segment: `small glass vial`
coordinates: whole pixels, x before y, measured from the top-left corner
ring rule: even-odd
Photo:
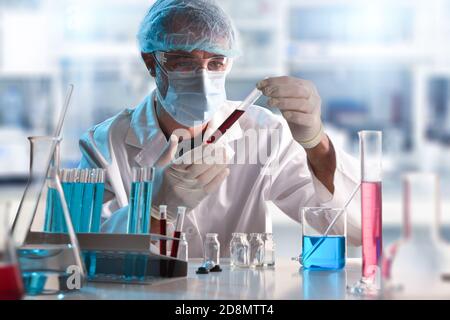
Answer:
[[[177,259],[185,261],[188,261],[188,243],[186,239],[186,236],[184,232],[183,231],[180,235],[180,239],[178,249],[178,254]]]
[[[233,233],[232,238],[230,244],[230,262],[231,266],[240,267],[249,267],[250,251],[250,246],[247,240],[247,233]]]
[[[273,234],[271,233],[264,233],[263,236],[265,250],[264,251],[264,266],[266,266],[270,267],[275,265],[275,244],[273,238]]]
[[[219,256],[220,258],[220,244],[218,240],[218,234],[216,233],[208,233],[207,232],[206,237],[204,244],[204,261],[207,262],[209,261],[214,262],[215,265],[220,265]]]
[[[265,247],[264,242],[262,236],[264,234],[258,233],[251,233],[250,236],[250,266],[253,267],[262,267],[264,264],[264,255]]]

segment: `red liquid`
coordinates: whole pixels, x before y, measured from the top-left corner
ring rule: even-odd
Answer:
[[[17,300],[22,298],[24,292],[21,276],[19,269],[17,265],[0,265],[0,300]]]
[[[237,109],[233,111],[233,112],[219,127],[211,136],[206,142],[208,144],[213,143],[229,129],[242,115],[242,114],[246,111]]]
[[[166,225],[167,227],[166,219],[161,219],[160,222],[160,234],[164,236],[168,235],[167,234]],[[160,243],[160,254],[162,255],[166,255],[167,253],[167,244],[166,240],[162,240],[161,238]]]
[[[177,258],[179,244],[179,240],[173,240],[172,243],[171,253],[171,257],[176,258]],[[179,231],[175,231],[173,237],[176,238],[180,238],[181,232]]]
[[[382,255],[382,193],[381,182],[362,182],[361,187],[362,225],[362,255],[363,259],[362,274],[364,278],[372,279],[380,271]]]

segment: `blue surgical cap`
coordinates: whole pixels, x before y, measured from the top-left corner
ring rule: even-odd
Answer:
[[[238,47],[237,32],[230,18],[218,4],[213,0],[157,0],[149,10],[142,22],[137,36],[141,52],[148,53],[159,51],[177,51],[177,50],[190,52],[194,50],[201,50],[230,57],[235,57],[241,54]]]

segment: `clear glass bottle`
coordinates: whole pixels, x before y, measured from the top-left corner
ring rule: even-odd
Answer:
[[[232,238],[230,242],[230,262],[231,266],[240,267],[248,267],[250,259],[250,247],[249,243],[247,239],[247,233],[233,233]]]
[[[250,266],[253,267],[262,267],[264,264],[264,257],[265,247],[263,239],[261,233],[251,233],[250,236]]]
[[[206,237],[204,244],[204,261],[206,262],[210,261],[214,263],[214,265],[220,265],[220,244],[218,240],[218,234],[216,233],[208,233],[207,232]]]
[[[179,260],[188,261],[188,243],[186,239],[186,235],[183,231],[180,235],[180,239],[178,251],[178,255],[177,257]]]
[[[10,204],[6,203],[1,205],[0,206],[0,300],[15,300],[19,299],[23,296],[24,292],[21,276],[16,254],[16,250],[11,238],[9,227],[9,210]]]
[[[275,244],[273,238],[273,234],[271,233],[264,233],[263,237],[265,250],[264,255],[264,265],[270,267],[275,265]]]
[[[18,258],[26,293],[31,295],[42,294],[55,294],[65,291],[80,289],[85,280],[86,272],[81,258],[80,249],[72,223],[68,207],[59,177],[58,170],[59,163],[58,150],[60,139],[46,136],[29,137],[31,147],[30,158],[30,176],[15,219],[12,232],[13,238],[18,249]],[[57,222],[58,228],[47,228],[48,215],[52,215],[52,221]]]

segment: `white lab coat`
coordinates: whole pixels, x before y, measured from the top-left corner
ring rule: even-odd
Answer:
[[[271,201],[293,220],[300,222],[299,212],[301,207],[326,206],[340,208],[359,182],[358,161],[336,148],[337,166],[334,178],[335,191],[332,195],[311,172],[308,167],[306,153],[300,145],[294,141],[286,121],[279,115],[259,106],[251,106],[241,118],[227,132],[219,141],[234,152],[234,160],[230,166],[230,174],[215,192],[209,195],[193,210],[188,214],[183,227],[189,246],[189,257],[202,257],[202,242],[206,233],[212,232],[217,233],[221,246],[221,255],[228,256],[229,244],[233,232],[258,232],[271,231],[271,221],[266,202]],[[102,224],[102,231],[125,233],[127,221],[127,207],[131,181],[131,167],[136,166],[152,166],[168,141],[159,127],[152,101],[152,95],[148,95],[143,102],[134,109],[127,109],[88,130],[80,140],[80,148],[83,154],[80,164],[80,168],[104,166],[107,170],[107,177],[103,217],[106,221]],[[360,213],[357,196],[348,207],[347,226],[348,244],[360,245]],[[213,118],[208,126],[210,134],[233,110],[239,102],[228,101]],[[245,145],[245,132],[249,129],[266,129],[258,132],[258,145]],[[267,158],[262,164],[259,156],[256,164],[238,164],[235,157],[240,157],[240,163],[252,158],[258,152]],[[279,130],[279,143],[274,146],[269,143],[272,134],[268,129]],[[314,221],[318,229],[326,228],[326,221]],[[278,161],[268,175],[266,170],[274,161]]]

